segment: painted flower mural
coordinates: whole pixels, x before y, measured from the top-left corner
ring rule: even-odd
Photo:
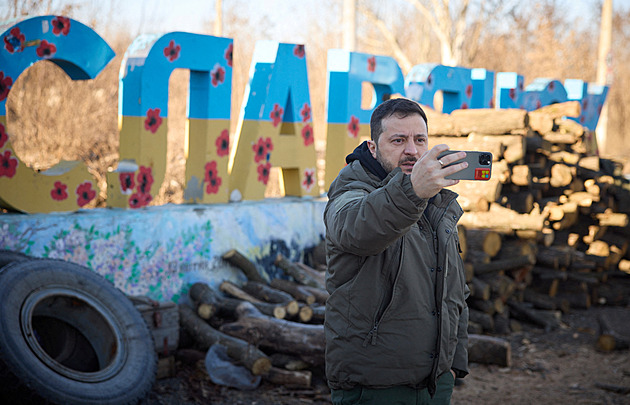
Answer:
[[[269,178],[271,166],[271,163],[267,162],[267,163],[260,164],[257,169],[258,175],[258,181],[262,182],[265,185],[267,185]]]
[[[139,171],[137,178],[138,186],[138,191],[143,194],[150,193],[151,187],[154,181],[152,174],[152,167],[140,166]]]
[[[375,72],[376,66],[376,61],[375,56],[373,56],[369,58],[368,57],[367,62],[368,63],[367,70],[370,72]]]
[[[314,143],[314,139],[312,127],[308,124],[303,127],[302,132],[302,136],[304,140],[304,146],[308,146]]]
[[[278,103],[275,103],[273,109],[270,114],[270,117],[272,121],[274,127],[277,127],[282,121],[284,110]]]
[[[11,77],[7,76],[4,75],[4,72],[0,71],[0,101],[2,101],[6,99],[13,83],[13,79]]]
[[[160,116],[160,108],[153,109],[148,109],[146,117],[144,124],[145,130],[153,132],[151,133],[156,133],[162,123],[162,119]]]
[[[11,156],[11,150],[5,150],[3,154],[0,154],[0,177],[6,177],[11,178],[15,175],[18,164],[18,160]]]
[[[230,67],[234,66],[233,65],[233,43],[230,43],[230,44],[226,50],[224,56],[226,60],[227,65]]]
[[[308,103],[305,103],[303,107],[300,112],[300,114],[302,117],[302,121],[305,122],[311,120],[311,109]]]
[[[301,45],[295,45],[294,50],[293,52],[296,57],[300,58],[304,58],[305,54],[305,49],[304,45],[300,44]]]
[[[39,57],[44,59],[53,57],[57,50],[55,45],[52,43],[50,43],[46,40],[42,40],[39,46],[37,47],[36,52]]]
[[[77,204],[81,207],[86,205],[96,197],[96,191],[92,189],[92,182],[84,182],[78,186],[76,190],[77,200]]]
[[[0,148],[3,148],[6,143],[8,140],[8,136],[6,132],[5,127],[4,125],[0,123]]]
[[[229,133],[227,129],[226,129],[222,131],[220,136],[216,139],[215,143],[217,148],[217,155],[220,157],[229,155]]]
[[[67,187],[67,185],[59,181],[54,182],[54,187],[51,191],[51,197],[55,200],[60,201],[64,200],[68,198]]]
[[[351,119],[349,124],[348,125],[348,134],[350,137],[357,138],[360,128],[360,122],[358,118],[354,116],[351,116]]]
[[[224,82],[225,78],[225,69],[217,63],[212,70],[211,73],[211,82],[214,87],[216,87],[220,84]]]
[[[171,40],[168,46],[164,48],[163,52],[165,56],[169,61],[170,62],[172,62],[178,59],[180,54],[181,48],[180,44],[176,44],[174,40]]]
[[[205,164],[205,172],[206,194],[217,194],[222,183],[222,179],[218,176],[217,165],[217,161],[212,161]]]
[[[131,192],[135,186],[134,176],[134,172],[122,172],[124,173],[120,173],[119,177],[121,188],[122,193],[125,194],[131,193]]]
[[[5,48],[8,52],[12,54],[15,52],[21,52],[24,48],[25,39],[25,35],[20,31],[19,27],[15,27],[10,30],[8,35],[3,38]]]
[[[53,30],[53,34],[57,36],[62,35],[66,36],[69,32],[70,28],[70,19],[65,17],[60,16],[56,16],[58,17],[53,18],[52,22]]]
[[[313,168],[306,168],[303,176],[304,180],[302,182],[302,187],[308,192],[310,192],[315,183],[315,169]]]
[[[257,163],[264,160],[270,159],[268,155],[272,149],[273,151],[273,146],[270,136],[265,139],[259,137],[256,143],[252,147],[254,154],[254,161]]]

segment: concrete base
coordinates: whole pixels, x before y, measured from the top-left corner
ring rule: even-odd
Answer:
[[[272,263],[279,252],[295,261],[303,260],[303,254],[321,241],[325,234],[322,216],[327,199],[286,198],[225,204],[199,205],[165,205],[134,210],[105,208],[66,213],[38,214],[0,214],[0,248],[16,251],[37,257],[57,258],[83,265],[99,273],[128,295],[145,295],[159,301],[170,300],[177,302],[186,295],[189,285],[198,281],[204,281],[214,287],[224,280],[240,282],[246,280],[242,272],[221,259],[222,255],[231,249],[237,249],[256,264],[263,277],[272,278],[284,274]]]

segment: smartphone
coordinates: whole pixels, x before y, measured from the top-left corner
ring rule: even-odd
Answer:
[[[468,162],[468,167],[460,171],[446,177],[447,179],[468,180],[475,180],[486,181],[491,178],[492,160],[492,153],[480,151],[466,151],[466,157],[445,166],[445,167],[465,161]],[[449,150],[438,155],[438,159],[439,159],[449,154],[458,152],[459,151]]]

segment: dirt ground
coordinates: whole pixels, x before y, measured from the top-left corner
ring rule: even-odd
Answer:
[[[615,328],[625,336],[630,336],[630,307],[592,307],[587,310],[574,310],[564,315],[562,328],[546,333],[538,328],[524,324],[524,331],[505,336],[512,345],[512,366],[507,368],[478,364],[470,364],[470,373],[464,380],[458,380],[452,399],[452,405],[477,404],[580,404],[630,404],[630,351],[626,350],[604,353],[596,350],[598,331],[597,316],[603,313],[614,320]],[[314,372],[312,389],[292,390],[263,381],[255,391],[242,391],[213,384],[209,379],[201,361],[195,364],[188,364],[178,361],[176,365],[176,377],[159,379],[150,394],[143,403],[147,405],[203,404],[258,405],[285,404],[289,405],[306,404],[330,404],[329,393],[321,372]],[[605,384],[625,388],[625,392],[618,393],[604,387]]]

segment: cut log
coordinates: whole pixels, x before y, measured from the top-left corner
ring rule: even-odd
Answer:
[[[569,185],[573,179],[573,175],[572,170],[569,166],[563,164],[557,163],[551,167],[551,172],[550,185],[555,188],[560,187],[564,187]]]
[[[606,352],[628,349],[630,346],[630,339],[624,336],[621,336],[614,328],[611,321],[603,314],[598,315],[598,324],[600,329],[600,333],[597,342],[597,348],[602,351]]]
[[[234,249],[232,249],[224,254],[222,257],[225,260],[229,263],[241,269],[247,278],[249,280],[263,283],[266,282],[259,272],[255,265],[241,253]]]
[[[250,303],[244,301],[237,309],[238,321],[222,325],[220,331],[229,335],[240,338],[260,347],[269,348],[277,352],[292,354],[299,356],[313,356],[318,357],[322,365],[325,347],[323,325],[305,324],[272,318],[264,315]]]
[[[274,288],[265,283],[249,281],[242,286],[243,291],[260,300],[271,303],[286,303],[294,299],[290,294]]]
[[[533,211],[529,214],[519,214],[512,210],[501,206],[498,204],[491,204],[488,212],[465,212],[461,218],[460,223],[470,229],[474,228],[477,229],[489,228],[499,231],[511,232],[517,230],[535,230],[539,231],[543,229],[545,218],[542,214]]]
[[[527,266],[532,266],[536,263],[536,259],[534,255],[522,255],[511,258],[498,260],[494,260],[489,263],[484,264],[482,263],[474,265],[474,274],[477,275],[492,273],[516,269]]]
[[[473,277],[471,283],[471,292],[470,296],[477,298],[481,300],[489,300],[491,296],[491,291],[490,286],[486,282],[482,280],[477,277]]]
[[[570,266],[572,257],[572,247],[553,246],[549,247],[540,247],[536,255],[536,265],[558,270],[562,269],[566,269]]]
[[[506,340],[501,338],[474,334],[469,334],[468,339],[468,360],[471,362],[485,364],[494,364],[503,367],[511,367],[511,344]]]
[[[230,281],[224,281],[220,284],[219,288],[221,291],[234,297],[239,299],[253,303],[261,303],[264,302],[252,296],[241,289]]]
[[[314,287],[321,288],[325,288],[320,283],[304,271],[301,267],[287,259],[282,254],[278,254],[275,260],[274,264],[283,270],[285,274],[292,277],[297,283]]]
[[[307,370],[301,371],[294,371],[273,367],[263,376],[263,379],[277,385],[281,385],[288,388],[311,388],[312,372]]]
[[[494,331],[494,321],[493,316],[487,313],[473,309],[469,309],[469,320],[482,326],[483,332],[490,332]]]
[[[288,280],[280,279],[273,279],[270,284],[271,286],[280,290],[288,293],[293,296],[296,300],[304,302],[308,304],[313,304],[316,300],[315,296],[309,291],[302,286]]]
[[[325,281],[325,271],[319,271],[303,263],[299,262],[294,263],[303,270],[307,274],[318,283],[317,288],[325,289],[326,282]]]
[[[223,345],[227,348],[227,352],[230,357],[246,367],[255,375],[261,375],[267,373],[271,367],[271,360],[261,351],[254,346],[241,339],[226,334],[216,330],[209,325],[202,319],[198,317],[192,309],[187,305],[179,304],[180,322],[182,326],[195,340],[202,350],[208,350],[209,347],[216,343]]]
[[[512,130],[519,129],[526,129],[528,125],[528,115],[525,110],[517,109],[460,109],[452,112],[450,115],[454,128],[454,133],[461,135],[467,135],[473,132],[478,132],[490,135],[494,135],[509,134]]]
[[[307,286],[301,286],[302,288],[311,294],[315,297],[315,303],[321,304],[325,304],[327,299],[330,295],[326,290],[319,288]]]
[[[470,249],[473,250],[483,251],[491,258],[495,257],[501,248],[502,238],[498,232],[487,229],[467,229],[467,242]]]
[[[283,353],[274,353],[269,356],[271,360],[273,367],[282,368],[288,370],[295,371],[299,371],[307,369],[310,367],[310,364],[299,358],[295,356],[290,355]]]
[[[559,328],[561,325],[559,312],[537,310],[523,303],[518,302],[514,300],[509,300],[508,305],[510,309],[510,315],[517,319],[528,322],[541,327],[546,331],[550,331]]]
[[[528,165],[516,165],[512,166],[510,179],[513,184],[520,186],[529,186],[532,182],[532,178],[531,171]]]

